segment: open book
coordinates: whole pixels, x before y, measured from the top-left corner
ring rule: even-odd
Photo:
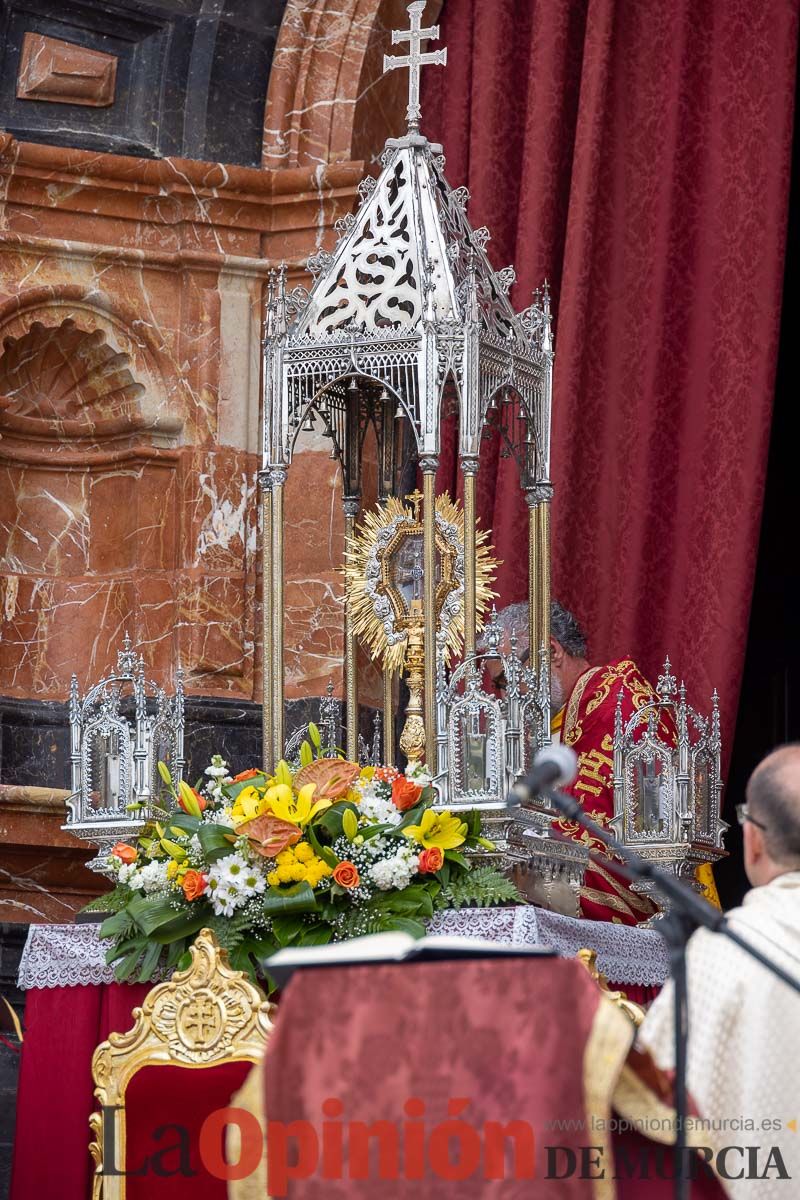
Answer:
[[[389,931],[325,945],[281,949],[263,961],[262,968],[281,986],[296,969],[314,967],[341,966],[371,963],[399,963],[409,961],[468,959],[487,957],[550,957],[556,953],[549,947],[499,943],[480,938],[432,935],[418,938],[401,931]]]

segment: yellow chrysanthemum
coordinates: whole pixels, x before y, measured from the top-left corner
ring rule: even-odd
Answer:
[[[294,848],[294,855],[297,860],[302,863],[309,863],[315,859],[315,854],[310,844],[306,842],[299,842]]]
[[[271,871],[267,876],[267,882],[272,887],[278,886],[282,882],[280,876],[278,869]]]
[[[454,849],[464,843],[468,828],[465,822],[445,811],[438,813],[428,808],[423,814],[419,825],[408,826],[404,831],[406,837],[416,841],[425,848],[438,847],[443,850]]]
[[[278,877],[278,881],[281,883],[286,882],[292,882],[294,878],[294,867],[290,865],[280,865],[277,869],[275,873]]]
[[[278,866],[294,864],[295,858],[294,850],[291,847],[282,851],[276,856],[275,861]]]

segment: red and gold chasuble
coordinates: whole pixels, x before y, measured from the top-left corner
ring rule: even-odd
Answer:
[[[622,717],[625,722],[638,709],[656,698],[652,687],[631,660],[625,659],[603,667],[591,668],[578,679],[564,709],[561,741],[575,751],[579,762],[577,779],[566,790],[578,799],[589,816],[603,826],[613,814],[613,728],[618,695],[622,691]],[[635,893],[612,865],[614,860],[609,859],[606,866],[590,862],[581,894],[581,913],[586,918],[628,924],[636,924],[652,916],[656,910],[648,899]],[[575,821],[560,820],[556,826],[561,832],[585,844],[593,851],[606,852],[604,844],[584,831]]]

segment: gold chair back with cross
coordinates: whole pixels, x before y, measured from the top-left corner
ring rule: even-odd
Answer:
[[[99,1110],[89,1119],[94,1139],[89,1147],[95,1166],[92,1200],[126,1200],[126,1130],[126,1095],[133,1078],[146,1067],[163,1066],[202,1069],[261,1061],[271,1029],[274,1007],[244,973],[233,970],[210,929],[200,931],[191,949],[191,966],[152,988],[141,1007],[133,1010],[134,1025],[127,1033],[114,1033],[94,1051],[92,1073]]]

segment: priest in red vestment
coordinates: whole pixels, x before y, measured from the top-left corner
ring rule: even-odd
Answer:
[[[613,730],[618,694],[622,692],[622,718],[626,722],[635,711],[655,699],[654,689],[631,659],[625,658],[600,666],[590,665],[586,638],[575,616],[554,600],[551,606],[550,667],[551,673],[551,737],[572,748],[578,758],[578,775],[572,785],[565,789],[578,799],[589,816],[604,826],[613,815]],[[586,918],[634,925],[650,918],[656,911],[651,901],[633,891],[614,866],[613,858],[601,864],[593,861],[587,870],[581,896],[581,914]],[[527,604],[510,605],[498,615],[508,638],[514,630],[518,647],[527,645]],[[605,852],[604,844],[591,836],[576,823],[563,819],[555,824],[561,832],[588,845],[592,851]],[[674,737],[674,729],[662,728],[661,733],[668,740]],[[707,897],[713,902],[715,896],[706,888]],[[494,682],[502,688],[502,679]]]
[[[551,735],[573,749],[578,757],[578,774],[571,786],[565,789],[578,799],[589,816],[604,826],[613,815],[613,728],[618,695],[622,692],[622,715],[625,722],[636,710],[655,699],[654,690],[631,659],[623,659],[593,668],[588,661],[586,638],[575,617],[555,600],[551,606],[551,700],[553,715]],[[581,913],[585,918],[635,924],[654,916],[655,908],[647,898],[636,894],[608,860],[602,865],[594,859],[587,870],[581,894]],[[592,837],[576,823],[562,819],[555,827],[599,852],[606,850],[603,843]]]

